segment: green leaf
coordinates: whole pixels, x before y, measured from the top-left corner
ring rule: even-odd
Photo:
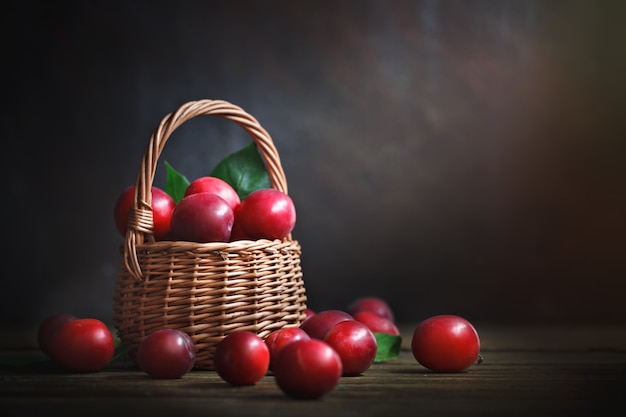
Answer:
[[[220,178],[230,184],[236,191],[242,200],[250,193],[256,190],[271,187],[269,177],[263,160],[254,142],[229,155],[220,162],[209,175]]]
[[[376,332],[374,333],[377,343],[377,350],[375,358],[375,362],[383,362],[393,360],[398,358],[401,346],[402,339],[401,336],[383,333]]]
[[[172,197],[177,205],[182,199],[186,190],[190,183],[188,179],[183,175],[177,171],[165,160],[165,165],[167,170],[167,174],[165,191]]]
[[[130,350],[131,350],[130,345],[125,344],[118,340],[115,343],[115,347],[114,354],[111,360],[121,360],[128,359]]]

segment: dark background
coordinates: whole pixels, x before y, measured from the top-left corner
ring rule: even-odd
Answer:
[[[206,98],[230,100],[250,113],[270,132],[279,151],[299,217],[294,236],[303,247],[302,266],[311,309],[341,308],[360,295],[377,295],[389,300],[399,321],[417,320],[439,313],[459,314],[478,323],[626,323],[626,134],[626,26],[625,1],[448,1],[10,1],[2,3],[2,163],[4,228],[0,313],[2,327],[35,325],[47,315],[62,311],[109,320],[121,239],[113,225],[112,208],[120,191],[133,182],[148,138],[163,116],[187,101]],[[219,160],[251,140],[236,124],[207,116],[187,123],[169,140],[162,157],[191,179],[207,174]],[[154,185],[164,186],[164,167],[161,163]]]

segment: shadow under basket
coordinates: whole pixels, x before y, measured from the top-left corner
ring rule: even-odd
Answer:
[[[241,125],[252,137],[266,165],[272,186],[286,193],[286,181],[271,139],[254,118],[238,107],[224,101],[201,100],[187,103],[176,112],[166,116],[153,134],[144,155],[137,179],[134,205],[129,216],[128,229],[124,242],[123,258],[115,285],[113,313],[114,325],[121,342],[130,347],[130,356],[134,357],[141,342],[154,331],[165,328],[176,328],[190,335],[196,347],[196,369],[213,370],[213,357],[216,346],[227,334],[242,330],[254,332],[263,338],[273,331],[284,327],[299,326],[305,318],[306,297],[300,262],[301,250],[299,243],[290,236],[281,240],[248,240],[202,243],[178,241],[157,241],[152,237],[151,190],[156,162],[166,140],[175,128],[190,118],[200,115],[214,115],[232,120]]]

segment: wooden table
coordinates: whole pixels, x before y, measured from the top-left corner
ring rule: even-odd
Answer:
[[[48,363],[18,367],[5,365],[0,368],[0,417],[49,415],[185,417],[190,416],[338,416],[484,416],[589,416],[622,415],[626,408],[623,398],[626,394],[626,327],[533,327],[477,326],[481,338],[483,363],[458,374],[439,374],[430,372],[418,365],[408,348],[412,326],[402,326],[403,348],[398,360],[375,364],[360,377],[343,377],[334,390],[319,400],[294,400],[283,394],[269,375],[256,385],[249,387],[233,387],[222,381],[216,373],[209,371],[193,371],[179,380],[154,380],[133,367],[132,363],[117,360],[104,371],[91,374],[71,374],[59,372]],[[7,359],[41,357],[37,349],[5,349],[0,353],[6,364]]]

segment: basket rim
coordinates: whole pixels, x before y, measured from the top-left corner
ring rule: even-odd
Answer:
[[[126,235],[124,239],[123,256],[125,266],[133,277],[140,281],[143,277],[137,254],[138,247],[154,242],[151,191],[159,159],[167,141],[175,130],[187,121],[200,116],[216,116],[235,122],[250,135],[264,161],[272,188],[288,193],[287,183],[278,152],[270,135],[253,116],[240,107],[225,100],[202,99],[184,103],[176,110],[164,116],[153,132],[143,153],[135,182],[133,204],[130,210]],[[189,247],[201,247],[205,249],[218,251],[230,248],[249,247],[254,241],[216,242],[200,243],[196,242],[162,241],[170,245],[192,245]],[[291,235],[284,240],[291,241]]]
[[[136,252],[147,251],[175,250],[180,252],[185,251],[191,252],[218,253],[222,253],[262,251],[274,252],[278,251],[282,248],[287,248],[300,245],[298,241],[294,239],[277,239],[273,240],[265,239],[260,239],[256,240],[240,240],[229,242],[204,242],[182,241],[171,240],[151,241],[146,241],[136,246]]]

